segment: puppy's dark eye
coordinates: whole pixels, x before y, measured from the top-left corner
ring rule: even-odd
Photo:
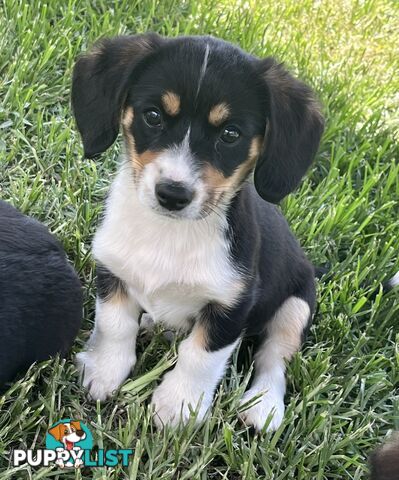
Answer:
[[[241,134],[241,132],[236,127],[232,126],[228,126],[223,129],[223,130],[220,137],[223,142],[228,143],[230,144],[235,142],[240,138]]]
[[[144,115],[144,119],[148,126],[153,127],[160,127],[162,124],[162,116],[159,110],[154,108],[148,110],[144,112],[143,117]]]

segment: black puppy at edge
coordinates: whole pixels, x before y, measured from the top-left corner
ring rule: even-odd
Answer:
[[[70,348],[80,328],[82,316],[82,291],[79,279],[67,260],[61,245],[48,231],[46,227],[37,221],[22,214],[6,202],[0,201],[0,336],[1,340],[0,357],[0,389],[4,388],[6,383],[11,381],[17,374],[26,370],[33,362],[44,360],[57,353],[66,354]]]
[[[156,424],[160,427],[188,420],[190,407],[198,409],[198,420],[202,419],[211,405],[214,393],[239,338],[244,335],[257,336],[260,345],[255,356],[255,377],[242,402],[261,394],[258,402],[240,415],[243,421],[261,430],[270,412],[274,414],[269,429],[276,429],[284,417],[285,363],[299,348],[311,320],[315,304],[314,271],[275,205],[296,187],[315,156],[323,129],[323,118],[311,89],[291,75],[272,58],[258,59],[223,41],[210,37],[184,37],[166,40],[155,33],[101,40],[90,53],[79,58],[74,70],[72,94],[73,109],[82,138],[86,157],[95,157],[113,144],[122,125],[125,149],[118,174],[112,185],[106,204],[105,216],[95,236],[93,248],[98,278],[95,328],[85,351],[76,358],[84,376],[84,383],[93,398],[104,399],[120,386],[136,362],[135,345],[140,315],[146,310],[154,321],[191,332],[180,345],[177,365],[163,377],[152,398]],[[248,179],[254,170],[254,187]]]

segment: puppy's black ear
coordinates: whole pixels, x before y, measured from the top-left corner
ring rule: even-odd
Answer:
[[[96,43],[92,51],[80,58],[74,67],[72,89],[72,104],[78,128],[82,137],[85,157],[91,158],[104,151],[112,145],[118,135],[121,112],[127,93],[128,85],[134,70],[140,62],[161,45],[164,39],[156,34],[150,33],[134,36],[123,36],[102,40]]]
[[[263,150],[256,165],[254,179],[255,186],[260,196],[269,202],[277,203],[289,193],[296,188],[315,156],[324,127],[324,122],[317,102],[311,89],[302,82],[296,79],[285,70],[282,65],[278,64],[271,57],[260,61],[258,65],[259,71],[267,90],[267,103],[268,117]]]

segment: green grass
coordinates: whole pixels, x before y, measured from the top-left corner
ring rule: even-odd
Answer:
[[[166,35],[207,33],[225,38],[260,56],[274,54],[316,89],[324,105],[327,127],[315,165],[299,189],[282,204],[285,213],[313,263],[331,263],[331,274],[319,284],[320,310],[303,351],[297,355],[288,370],[287,412],[283,426],[275,433],[253,436],[236,421],[238,401],[248,379],[235,358],[216,396],[211,418],[202,427],[191,425],[179,432],[156,432],[149,417],[148,400],[162,373],[176,359],[176,345],[171,349],[160,332],[150,339],[143,335],[139,338],[139,361],[132,377],[113,400],[103,405],[89,403],[78,383],[72,360],[53,360],[33,367],[0,398],[0,479],[78,478],[203,479],[367,479],[367,455],[399,423],[397,398],[399,297],[396,291],[371,301],[371,294],[381,280],[399,270],[399,97],[399,58],[395,47],[399,42],[399,4],[393,0],[378,0],[322,2],[289,0],[249,2],[227,1],[144,1],[4,0],[0,4],[0,197],[44,222],[62,242],[85,287],[85,312],[83,328],[74,346],[74,353],[83,347],[93,323],[94,291],[90,244],[117,161],[117,146],[97,161],[83,160],[80,140],[72,118],[69,99],[73,59],[99,36],[154,30]],[[11,448],[43,448],[46,428],[54,421],[67,416],[83,419],[95,434],[97,444],[108,448],[135,448],[134,459],[129,468],[103,469],[76,473],[44,468],[12,468],[8,462]]]

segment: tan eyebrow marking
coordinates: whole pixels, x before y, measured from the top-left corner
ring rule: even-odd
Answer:
[[[210,110],[208,118],[209,122],[216,127],[222,124],[228,117],[230,113],[230,109],[228,105],[224,102],[223,102],[216,105]]]
[[[176,93],[169,91],[168,91],[162,95],[161,99],[163,106],[164,109],[168,115],[172,116],[176,116],[180,111],[180,97]]]

